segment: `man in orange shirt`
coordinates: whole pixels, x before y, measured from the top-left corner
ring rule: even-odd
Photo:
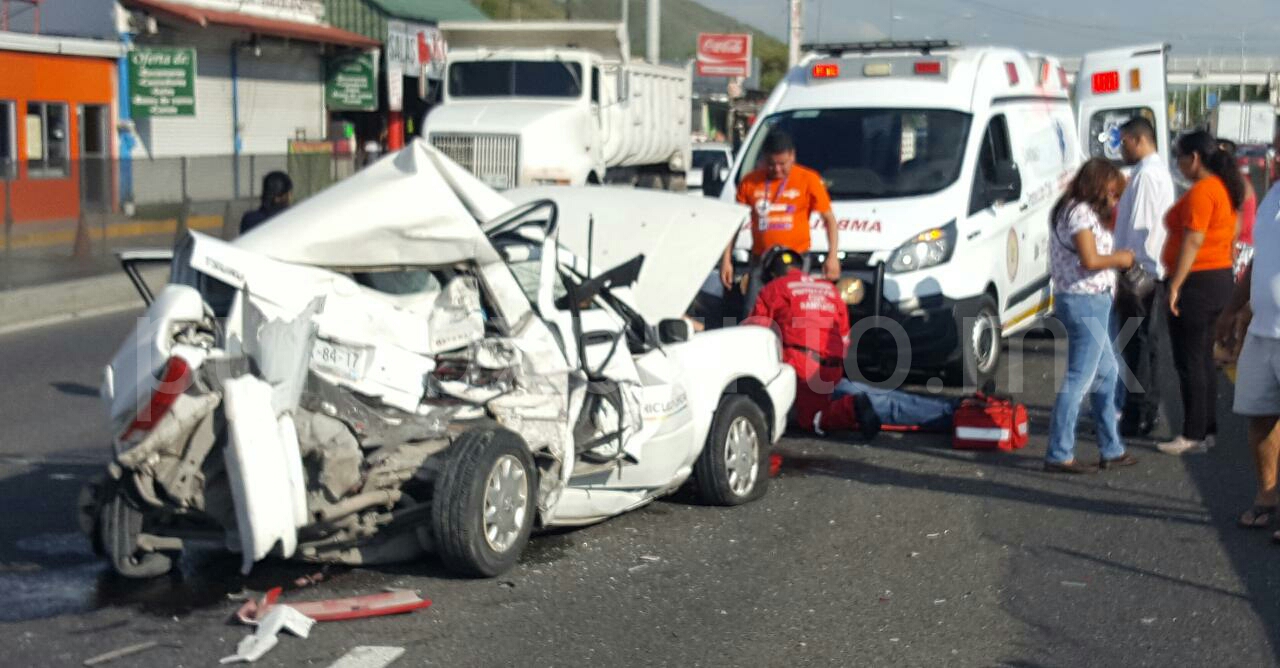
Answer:
[[[841,269],[836,252],[838,248],[838,231],[829,195],[818,172],[796,165],[795,147],[790,137],[780,130],[773,130],[766,138],[761,150],[761,167],[744,177],[737,191],[737,201],[752,208],[751,229],[752,236],[751,269],[743,311],[743,318],[751,312],[763,284],[761,258],[766,251],[775,246],[782,246],[803,255],[810,250],[810,219],[817,212],[824,220],[829,251],[823,269],[824,277],[835,282],[839,277]],[[726,289],[733,289],[732,243],[725,251],[721,266],[721,280]]]

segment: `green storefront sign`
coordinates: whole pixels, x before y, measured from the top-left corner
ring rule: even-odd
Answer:
[[[367,53],[336,56],[328,61],[325,90],[326,104],[331,111],[373,111],[377,109],[377,74],[374,55]]]
[[[195,91],[196,53],[194,48],[158,47],[138,47],[130,52],[128,73],[131,114],[134,118],[154,117],[195,116]]]

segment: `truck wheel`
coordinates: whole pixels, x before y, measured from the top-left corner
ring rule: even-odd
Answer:
[[[989,295],[983,295],[976,314],[961,319],[959,347],[956,360],[949,367],[946,374],[952,382],[970,388],[982,388],[995,377],[1002,350],[1002,331],[996,303]]]
[[[745,395],[727,395],[720,403],[715,414],[708,439],[695,465],[694,474],[697,493],[702,502],[714,505],[734,506],[755,500],[764,495],[768,488],[769,445],[767,424],[761,409]]]
[[[469,431],[458,438],[449,449],[444,468],[435,485],[431,515],[431,525],[437,551],[445,564],[452,571],[471,577],[493,577],[510,569],[517,561],[529,539],[536,510],[536,472],[531,455],[522,440],[513,432],[495,426]]]
[[[128,497],[122,485],[113,481],[98,488],[101,502],[98,507],[95,548],[100,548],[118,574],[130,579],[146,579],[166,574],[172,569],[173,560],[169,555],[157,552],[145,552],[138,549],[137,544],[138,536],[143,532],[144,515]]]
[[[664,186],[662,176],[656,173],[643,173],[639,175],[637,182],[637,187],[645,189],[661,190]]]
[[[685,173],[679,172],[667,173],[663,178],[663,185],[666,190],[674,192],[685,192],[689,189]]]

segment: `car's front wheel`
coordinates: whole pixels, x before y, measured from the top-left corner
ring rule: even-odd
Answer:
[[[768,490],[769,433],[766,419],[759,406],[745,395],[729,395],[723,398],[715,414],[707,442],[695,466],[694,477],[698,496],[705,503],[729,506],[742,504],[759,498]]]
[[[494,577],[514,566],[529,539],[536,509],[537,472],[527,447],[514,432],[493,427],[472,430],[459,437],[450,448],[444,468],[435,485],[432,503],[431,523],[437,551],[447,567],[460,574],[476,577]]]

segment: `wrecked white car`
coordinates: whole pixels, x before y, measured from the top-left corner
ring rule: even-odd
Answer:
[[[512,567],[536,527],[583,525],[626,512],[678,489],[690,479],[700,499],[729,506],[757,499],[767,490],[768,447],[781,435],[795,392],[794,373],[781,361],[779,341],[768,328],[742,327],[695,334],[682,316],[715,259],[746,218],[741,207],[665,194],[602,188],[562,188],[498,194],[420,141],[313,197],[231,244],[192,232],[173,256],[169,283],[155,297],[139,326],[106,369],[101,393],[110,413],[115,456],[105,479],[85,491],[81,517],[96,546],[125,577],[150,577],[165,573],[188,541],[212,539],[242,554],[244,571],[266,556],[362,565],[407,560],[432,550],[458,573],[491,577]],[[158,259],[143,252],[124,259],[135,277],[132,260]]]

